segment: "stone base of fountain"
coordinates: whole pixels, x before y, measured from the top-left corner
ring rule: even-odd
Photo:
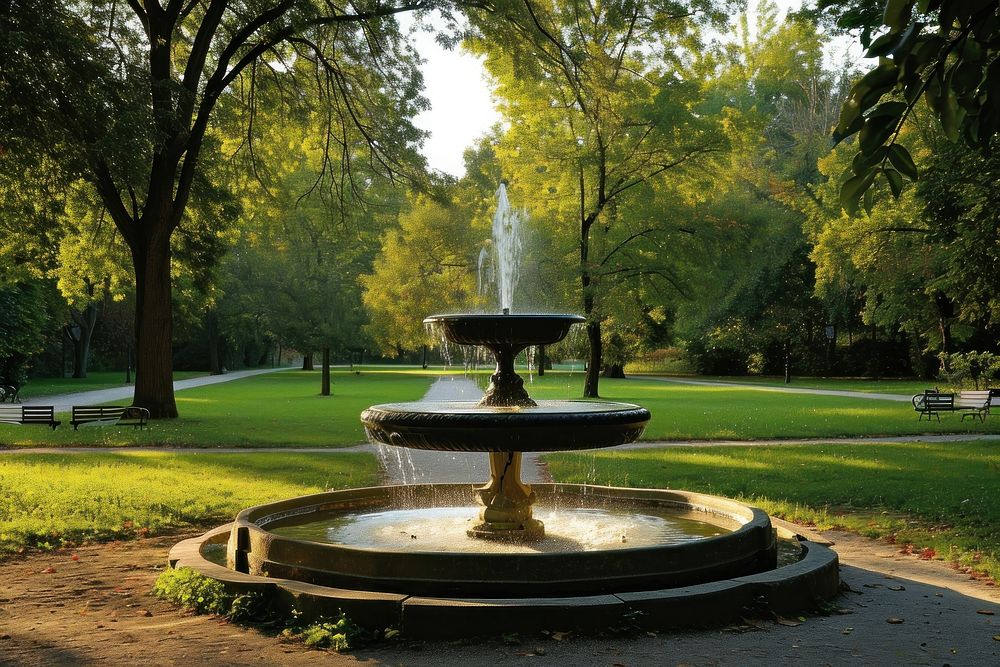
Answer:
[[[528,545],[518,552],[461,553],[415,549],[400,551],[296,539],[278,534],[283,526],[301,524],[330,513],[377,511],[405,502],[420,507],[467,502],[476,489],[468,485],[426,485],[347,490],[282,501],[245,510],[233,524],[176,545],[169,557],[173,567],[190,567],[238,592],[261,591],[278,613],[299,614],[299,621],[336,615],[341,609],[357,623],[370,628],[397,627],[410,637],[455,637],[544,630],[597,629],[627,624],[660,629],[723,625],[757,609],[787,615],[809,610],[839,594],[837,554],[821,546],[786,533],[785,550],[795,554],[789,563],[775,568],[775,533],[765,513],[727,499],[684,492],[550,484],[534,485],[541,505],[598,507],[610,503],[629,503],[631,508],[666,507],[729,529],[722,535],[648,547],[543,553]],[[424,534],[405,537],[418,546]],[[223,553],[230,567],[220,564]],[[471,540],[488,547],[489,541]]]

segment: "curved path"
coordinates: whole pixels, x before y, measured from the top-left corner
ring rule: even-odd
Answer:
[[[73,405],[95,405],[132,399],[134,392],[134,386],[118,387],[67,394],[36,397],[23,400],[23,405],[53,405],[56,412],[69,412]],[[227,382],[262,374],[291,370],[290,367],[272,368],[228,372],[221,375],[210,375],[174,381],[174,391]]]

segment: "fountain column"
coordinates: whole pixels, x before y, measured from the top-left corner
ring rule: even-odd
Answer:
[[[532,516],[532,506],[536,498],[534,491],[521,480],[522,452],[489,452],[490,480],[476,491],[484,508],[480,512],[481,522],[466,532],[472,537],[512,541],[530,541],[544,538],[544,525]]]

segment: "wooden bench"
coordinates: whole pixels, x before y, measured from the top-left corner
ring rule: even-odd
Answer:
[[[979,418],[982,423],[989,412],[992,395],[991,390],[974,390],[972,391],[961,391],[956,401],[956,410],[963,411],[962,418],[963,422],[966,417]]]
[[[107,406],[72,406],[72,418],[70,423],[76,431],[79,426],[92,425],[96,426],[125,425],[130,425],[141,430],[146,424],[149,417],[149,411],[145,408],[137,407]]]
[[[61,421],[54,419],[54,406],[20,406],[0,406],[0,423],[16,424],[21,425],[39,424],[48,425],[54,430],[61,424]]]
[[[1000,390],[976,390],[962,391],[957,394],[928,391],[921,394],[917,394],[912,397],[912,402],[915,410],[919,413],[918,422],[925,414],[930,422],[932,415],[940,421],[940,412],[962,412],[962,421],[967,417],[978,418],[983,422],[988,414],[991,404],[995,407],[1000,406]]]

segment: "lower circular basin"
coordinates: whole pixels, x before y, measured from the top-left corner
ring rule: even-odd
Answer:
[[[595,548],[580,548],[580,534],[552,532],[548,544],[503,548],[478,540],[474,550],[434,550],[420,542],[425,530],[433,530],[433,521],[393,544],[334,542],[305,537],[295,529],[329,517],[403,509],[416,511],[411,521],[416,522],[422,509],[433,515],[443,509],[473,505],[473,486],[461,484],[381,487],[324,493],[255,507],[241,512],[233,525],[227,551],[228,566],[241,572],[300,581],[330,587],[424,596],[517,598],[592,595],[685,586],[761,572],[775,567],[776,540],[767,515],[758,510],[727,499],[679,491],[613,488],[585,485],[535,484],[539,508],[557,513],[602,511],[699,523],[703,534],[664,538],[616,543],[614,537]],[[405,518],[397,531],[409,531]]]
[[[637,405],[627,403],[575,400],[548,400],[529,407],[481,407],[477,403],[461,401],[417,402],[376,405],[365,410],[361,417],[369,437],[374,441],[411,448],[456,451],[556,451],[610,447],[634,441],[640,436],[650,417],[649,411]]]

